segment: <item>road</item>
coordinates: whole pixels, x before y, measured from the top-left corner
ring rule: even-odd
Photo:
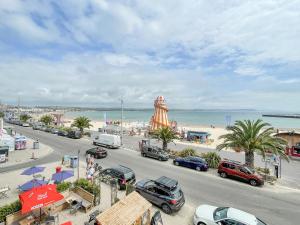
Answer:
[[[135,151],[123,149],[117,150],[109,150],[109,156],[105,159],[99,160],[100,164],[104,167],[114,166],[119,164],[128,166],[134,170],[138,179],[146,178],[157,178],[162,175],[177,179],[185,194],[186,198],[186,207],[190,207],[194,208],[200,204],[210,204],[218,206],[231,206],[254,214],[266,222],[271,225],[295,225],[299,224],[300,192],[292,189],[278,189],[267,187],[251,187],[250,185],[234,181],[227,179],[223,179],[212,173],[198,172],[184,168],[174,166],[169,162],[163,162],[141,157],[139,153]],[[16,131],[29,137],[37,139],[41,142],[52,147],[55,151],[50,155],[36,161],[30,164],[40,164],[60,160],[62,155],[67,154],[77,154],[78,149],[81,149],[81,159],[83,159],[84,150],[92,146],[88,140],[74,140],[47,133],[40,131],[34,131],[30,128],[15,127]],[[3,172],[28,166],[28,164],[9,167],[5,169],[1,169],[0,172]]]

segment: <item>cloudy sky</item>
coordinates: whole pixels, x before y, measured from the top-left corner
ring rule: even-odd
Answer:
[[[52,0],[0,0],[0,98],[2,102],[16,104],[19,95],[22,104],[33,105],[63,105],[100,107],[117,106],[122,95],[127,107],[152,107],[154,98],[159,95],[164,95],[170,107],[182,108],[215,109],[245,108],[275,110],[300,111],[300,0],[216,0],[212,1],[202,0],[135,0]]]

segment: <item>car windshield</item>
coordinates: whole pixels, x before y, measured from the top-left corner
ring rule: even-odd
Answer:
[[[257,225],[268,225],[262,221],[261,220],[257,218]]]
[[[179,199],[181,196],[182,195],[181,190],[179,186],[177,186],[171,193],[174,198]]]
[[[125,180],[131,179],[134,175],[134,173],[132,172],[126,172],[128,173],[124,173]]]
[[[250,174],[253,174],[254,172],[254,170],[250,169],[251,168],[244,166],[246,167],[243,167],[245,171],[246,171]]]
[[[220,220],[226,218],[227,218],[228,207],[220,207],[218,208],[214,211],[213,216],[215,221]]]

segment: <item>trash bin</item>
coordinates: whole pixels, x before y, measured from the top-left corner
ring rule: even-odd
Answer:
[[[56,173],[57,173],[61,172],[62,168],[61,166],[57,166],[56,169]]]
[[[76,156],[70,156],[70,167],[73,168],[77,168],[78,164],[78,157]]]
[[[38,141],[34,141],[33,144],[33,149],[39,149],[39,142]]]

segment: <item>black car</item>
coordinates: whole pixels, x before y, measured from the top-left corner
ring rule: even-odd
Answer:
[[[103,158],[107,157],[107,152],[104,148],[98,147],[94,148],[92,148],[86,151],[86,155],[89,154],[95,158],[100,159],[98,158]]]
[[[174,212],[179,211],[185,202],[184,194],[179,186],[177,181],[167,177],[163,176],[155,180],[145,179],[140,181],[136,183],[135,188],[136,186],[136,191],[149,201],[161,208],[165,213],[170,214]]]
[[[82,136],[80,131],[78,130],[72,130],[68,132],[67,137],[75,139],[80,139],[81,137]]]
[[[64,137],[68,135],[68,132],[63,130],[59,130],[57,134],[59,136],[64,136]]]
[[[127,167],[123,166],[120,165],[120,166],[112,168],[108,168],[101,171],[99,175],[101,176],[99,177],[106,178],[104,177],[111,179],[111,178],[116,179],[120,190],[124,190],[126,188],[126,184],[134,184],[136,180],[134,171],[131,169]]]
[[[198,171],[206,171],[208,170],[208,166],[207,162],[203,159],[199,157],[187,156],[189,157],[184,157],[182,158],[180,157],[173,160],[174,165],[186,167],[190,168],[195,169]]]

